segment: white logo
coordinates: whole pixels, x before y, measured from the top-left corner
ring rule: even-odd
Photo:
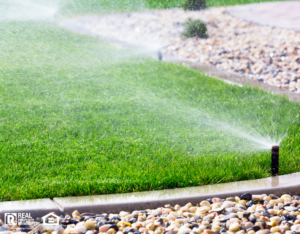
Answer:
[[[60,217],[52,213],[50,213],[42,217],[43,221],[43,225],[59,225],[59,219]],[[48,220],[48,222],[45,221]]]
[[[18,223],[25,223],[29,221],[33,221],[33,218],[32,218],[30,213],[5,213],[5,224],[9,224],[14,222],[16,223],[20,222]]]
[[[9,223],[17,222],[17,213],[5,213],[5,224],[11,224]]]

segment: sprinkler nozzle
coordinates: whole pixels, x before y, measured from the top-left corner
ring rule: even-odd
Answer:
[[[161,61],[162,61],[163,57],[161,50],[159,50],[158,53],[158,60]]]
[[[274,145],[273,147],[272,145],[272,149],[271,153],[272,151],[271,162],[271,170],[272,176],[278,176],[279,166],[279,147],[278,145]]]

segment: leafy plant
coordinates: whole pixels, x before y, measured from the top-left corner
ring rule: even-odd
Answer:
[[[183,5],[184,10],[190,10],[195,11],[200,10],[206,8],[206,0],[186,0],[184,4]]]
[[[207,28],[205,24],[205,23],[200,20],[194,20],[190,18],[183,24],[184,28],[185,28],[183,33],[181,34],[184,36],[188,38],[195,37],[203,38],[207,38],[208,37]]]

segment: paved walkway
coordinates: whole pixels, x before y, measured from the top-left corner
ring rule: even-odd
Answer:
[[[300,1],[283,1],[281,2],[271,2],[263,3],[251,4],[240,6],[236,6],[229,9],[230,14],[235,17],[263,25],[266,25],[286,28],[295,30],[300,31]]]

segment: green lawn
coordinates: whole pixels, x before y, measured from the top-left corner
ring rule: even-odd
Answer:
[[[61,13],[65,14],[84,13],[114,12],[115,11],[132,11],[146,9],[155,9],[181,7],[185,0],[127,0],[129,1],[123,0],[64,0],[64,4],[61,5]],[[243,4],[256,3],[272,1],[273,0],[207,0],[207,7],[221,6],[225,6]],[[39,1],[47,1],[45,0],[36,0]]]
[[[119,49],[95,38],[75,34],[61,28],[52,22],[12,21],[0,21],[0,28],[0,67],[0,157],[1,183],[0,200],[15,200],[62,196],[128,192],[191,186],[267,177],[270,171],[270,151],[258,150],[260,144],[248,139],[255,133],[273,137],[281,136],[287,131],[285,138],[281,143],[280,164],[280,175],[300,171],[300,120],[299,115],[300,103],[292,102],[286,98],[270,94],[256,88],[233,86],[204,75],[198,70],[190,69],[180,65],[158,62],[140,53],[127,49]],[[61,14],[95,11],[110,10],[111,1],[85,1],[66,1],[62,8]],[[174,6],[175,1],[161,1],[170,5],[152,5],[155,1],[137,1],[148,8]],[[114,1],[114,10],[130,9],[128,1]],[[86,5],[85,10],[79,7]]]

